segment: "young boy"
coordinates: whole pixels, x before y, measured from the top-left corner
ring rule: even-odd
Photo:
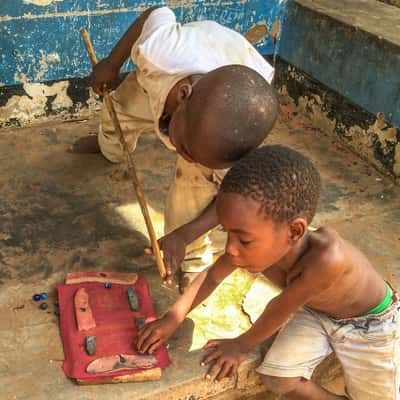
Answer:
[[[200,271],[210,264],[204,258],[205,250],[210,250],[204,234],[217,225],[214,200],[225,169],[251,149],[258,146],[270,131],[277,117],[278,103],[270,84],[274,70],[242,35],[211,21],[201,21],[182,25],[177,22],[174,14],[168,7],[152,7],[143,13],[131,26],[108,56],[96,65],[91,76],[91,84],[97,93],[101,93],[104,84],[112,88],[118,80],[120,68],[130,54],[136,66],[112,95],[115,107],[130,150],[134,150],[139,136],[142,132],[155,131],[167,147],[178,152],[175,179],[168,196],[165,214],[165,235],[160,241],[169,277],[180,265],[185,256],[185,248],[189,243],[187,258],[192,261],[183,265],[183,271]],[[91,136],[81,139],[72,146],[71,152],[101,152],[111,163],[124,161],[123,151],[107,111],[103,106],[98,138]]]
[[[261,316],[249,330],[235,339],[209,341],[205,347],[214,349],[204,360],[204,364],[213,363],[206,377],[219,380],[233,375],[250,350],[281,330],[258,369],[268,389],[294,399],[323,400],[328,399],[377,400],[399,399],[399,315],[400,304],[396,293],[378,274],[364,255],[332,229],[320,228],[315,231],[307,230],[316,210],[320,189],[320,176],[309,160],[297,152],[282,146],[266,146],[255,150],[237,162],[224,178],[217,199],[217,212],[220,222],[228,234],[225,252],[209,270],[203,272],[164,317],[143,327],[139,333],[137,345],[140,352],[152,352],[173,333],[191,309],[203,301],[218,285],[227,276],[237,268],[243,268],[255,273],[260,272],[282,289],[281,293],[269,302]],[[323,389],[310,380],[315,367],[334,350],[343,367],[347,397],[338,396]]]

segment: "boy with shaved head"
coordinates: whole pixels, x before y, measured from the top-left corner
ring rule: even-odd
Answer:
[[[274,70],[243,36],[212,21],[201,21],[182,25],[177,22],[174,14],[168,7],[152,7],[143,13],[131,26],[107,57],[95,65],[90,82],[97,93],[101,93],[104,84],[113,88],[118,80],[120,67],[130,55],[137,69],[128,75],[112,95],[115,107],[130,150],[134,150],[139,136],[142,132],[155,131],[168,148],[178,151],[175,178],[167,198],[165,214],[165,236],[159,240],[167,269],[167,281],[171,281],[171,276],[180,266],[185,273],[182,287],[186,286],[197,273],[209,265],[211,259],[205,255],[219,251],[217,246],[210,245],[206,234],[217,225],[214,200],[222,177],[232,163],[260,144],[271,130],[277,116],[278,103],[271,85]],[[99,135],[81,139],[72,146],[71,152],[101,152],[110,162],[120,162],[124,160],[122,147],[115,132],[107,111],[103,106]]]
[[[281,289],[280,294],[273,298],[250,329],[234,339],[210,340],[205,347],[213,350],[203,359],[203,364],[211,364],[206,377],[211,380],[234,376],[250,350],[279,332],[257,371],[268,389],[292,400],[400,400],[400,304],[398,294],[377,272],[363,253],[332,229],[324,226],[312,231],[308,229],[316,210],[320,191],[320,175],[308,158],[286,147],[274,145],[257,148],[236,162],[224,178],[216,200],[218,217],[228,237],[224,253],[209,270],[202,273],[163,317],[142,327],[137,338],[138,351],[152,353],[175,332],[189,311],[202,302],[230,274],[238,268],[263,275]],[[324,389],[311,380],[312,373],[319,363],[333,351],[343,367],[346,395],[337,395]]]

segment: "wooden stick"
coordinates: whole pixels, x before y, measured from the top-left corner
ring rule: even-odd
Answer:
[[[148,210],[143,191],[139,182],[134,164],[122,130],[109,93],[105,85],[104,84],[103,94],[103,98],[114,126],[114,128],[118,135],[126,156],[128,167],[136,195],[146,224],[157,266],[161,276],[164,278],[166,275],[166,271],[165,267],[153,226]],[[85,28],[82,28],[80,32],[82,36],[90,59],[93,66],[95,66],[98,62],[95,52],[91,43],[89,35]]]

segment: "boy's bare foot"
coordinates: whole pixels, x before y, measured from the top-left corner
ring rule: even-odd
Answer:
[[[201,272],[185,272],[181,271],[179,278],[179,290],[182,295],[185,291],[192,283],[197,277],[200,273]]]
[[[85,137],[84,137],[77,140],[69,147],[68,152],[73,153],[81,154],[88,153],[99,153],[100,151],[100,147],[99,147],[97,135],[90,135]]]

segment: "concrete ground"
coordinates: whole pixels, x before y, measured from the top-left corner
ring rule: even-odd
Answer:
[[[218,395],[220,399],[249,398],[250,393],[257,394],[261,389],[252,370],[260,356],[258,349],[243,366],[237,382],[231,380],[213,385],[203,379],[205,369],[199,365],[203,351],[188,352],[193,325],[190,321],[180,329],[169,344],[173,364],[165,371],[161,382],[92,386],[79,386],[65,377],[61,369],[63,353],[59,335],[57,318],[54,314],[55,284],[62,282],[66,272],[82,270],[139,271],[149,280],[157,313],[163,313],[177,296],[177,290],[160,287],[160,282],[154,262],[141,252],[147,241],[145,227],[130,183],[121,167],[110,164],[99,155],[72,155],[65,151],[76,138],[96,132],[98,122],[92,120],[36,126],[32,128],[0,130],[1,195],[0,200],[0,380],[0,399],[102,400],[151,399],[169,399],[194,400]],[[312,127],[312,123],[284,108],[268,142],[278,142],[292,147],[310,156],[321,171],[324,183],[321,207],[313,225],[329,224],[366,252],[382,275],[399,286],[400,278],[400,189],[389,179],[381,175],[330,137]],[[164,148],[154,135],[145,135],[134,156],[158,235],[162,235],[162,216],[165,196],[173,173],[175,154]],[[41,291],[50,292],[48,312],[40,310],[31,299],[32,294]],[[318,372],[323,381],[338,375],[336,364],[329,363]],[[256,399],[274,398],[266,393]]]

